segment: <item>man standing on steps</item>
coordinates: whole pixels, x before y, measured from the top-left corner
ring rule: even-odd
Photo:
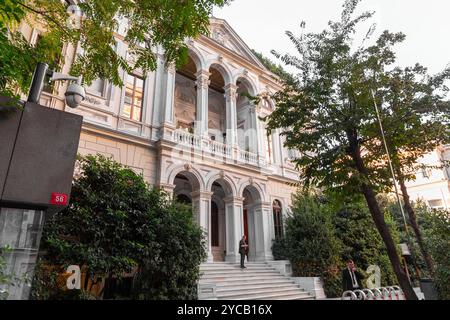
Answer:
[[[239,251],[241,258],[240,263],[240,267],[242,268],[246,268],[244,265],[244,261],[246,253],[247,248],[248,246],[246,242],[246,237],[244,234],[243,236],[239,243]]]

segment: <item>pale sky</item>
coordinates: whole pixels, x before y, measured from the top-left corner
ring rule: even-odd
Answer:
[[[240,36],[247,45],[274,61],[277,59],[269,52],[273,49],[281,53],[295,53],[293,45],[285,34],[286,29],[298,34],[300,23],[303,19],[306,23],[306,30],[316,32],[321,31],[326,27],[329,20],[338,20],[341,12],[343,0],[233,0],[230,5],[220,9],[214,9],[214,16],[226,20]],[[436,73],[443,70],[450,61],[450,0],[362,0],[359,6],[358,12],[369,10],[377,12],[371,21],[377,22],[377,31],[374,35],[374,39],[384,30],[388,29],[392,32],[402,32],[406,34],[406,40],[396,47],[398,65],[403,66],[413,65],[418,62],[429,68],[430,73]],[[370,24],[366,24],[362,32],[366,32]]]

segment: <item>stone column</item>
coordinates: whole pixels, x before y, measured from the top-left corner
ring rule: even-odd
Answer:
[[[271,207],[270,203],[261,202],[255,205],[253,210],[254,214],[255,232],[256,256],[256,261],[269,261],[273,260],[273,257],[271,249],[272,243],[272,234],[270,229]]]
[[[176,69],[173,63],[165,68],[164,76],[165,84],[165,92],[163,93],[164,97],[163,102],[163,110],[161,114],[161,130],[160,134],[163,139],[168,140],[172,140],[173,131],[175,130],[174,117],[174,101],[175,85]]]
[[[228,197],[224,199],[225,204],[226,226],[226,254],[225,261],[229,262],[236,263],[240,261],[239,250],[239,242],[243,234],[243,198],[237,197]]]
[[[196,73],[197,81],[196,80],[197,92],[196,119],[196,135],[208,137],[208,95],[210,80],[209,81],[210,72],[205,70],[201,70]]]
[[[228,145],[235,146],[237,145],[237,138],[236,140],[237,132],[237,112],[236,108],[237,108],[236,104],[237,96],[237,86],[233,84],[229,84],[224,87],[225,91],[226,105],[226,141]]]
[[[279,135],[280,137],[280,130],[278,129],[272,131],[273,151],[273,155],[274,163],[280,165],[282,164],[281,151],[280,140]]]
[[[156,59],[157,67],[155,73],[155,85],[154,98],[152,110],[153,111],[152,122],[152,140],[159,140],[159,133],[157,128],[159,128],[161,124],[162,118],[163,118],[161,113],[164,109],[164,97],[163,93],[165,89],[165,67],[164,56],[161,54],[157,54]]]
[[[254,152],[258,154],[259,157],[265,157],[264,148],[264,142],[265,140],[263,136],[265,134],[265,130],[263,130],[261,122],[258,117],[257,107],[252,104],[249,106],[250,114],[251,124],[253,139],[252,137],[253,141],[252,143],[256,144],[256,149]]]
[[[207,244],[207,252],[208,256],[207,258],[207,262],[213,262],[213,257],[211,247],[211,198],[213,194],[212,192],[199,190],[201,191],[195,191],[191,193],[193,205],[193,210],[197,218],[197,222],[206,234]]]

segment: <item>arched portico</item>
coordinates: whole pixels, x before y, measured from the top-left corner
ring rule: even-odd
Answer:
[[[249,248],[248,257],[249,261],[266,261],[273,260],[273,256],[271,251],[272,233],[270,228],[271,208],[270,203],[264,202],[264,194],[257,188],[255,184],[249,184],[243,188],[242,194],[243,200],[243,233],[247,236]]]
[[[224,178],[219,178],[214,180],[211,184],[212,199],[211,202],[211,226],[210,228],[211,248],[214,261],[225,261],[227,254],[227,239],[229,236],[230,229],[227,222],[227,215],[231,213],[227,209],[225,199],[233,196],[231,185]]]
[[[174,185],[173,194],[174,198],[185,203],[191,203],[193,208],[193,212],[195,220],[205,233],[207,237],[207,246],[208,262],[212,262],[213,258],[211,248],[211,202],[212,192],[205,191],[203,181],[201,177],[197,171],[188,165],[184,166],[184,170],[180,168],[176,168],[170,173],[168,184]]]

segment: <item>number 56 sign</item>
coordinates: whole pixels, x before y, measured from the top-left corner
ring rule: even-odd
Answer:
[[[68,196],[67,194],[57,193],[52,193],[51,195],[51,199],[50,203],[54,205],[57,205],[62,206],[67,205],[68,201]]]

